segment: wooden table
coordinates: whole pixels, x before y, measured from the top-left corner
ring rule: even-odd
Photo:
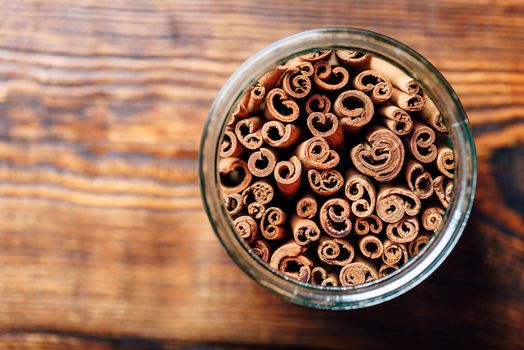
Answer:
[[[379,349],[404,347],[439,348],[451,343],[471,349],[524,348],[524,6],[522,1],[370,1],[362,2],[242,1],[143,1],[3,0],[0,11],[0,348],[37,348],[142,349],[232,347],[258,345]],[[367,309],[344,312],[312,310],[283,301],[245,276],[231,261],[212,232],[201,203],[197,179],[197,162],[200,133],[208,110],[219,88],[241,62],[274,40],[301,30],[327,26],[354,26],[382,32],[408,44],[432,61],[454,86],[471,119],[478,151],[478,190],[471,219],[461,241],[446,262],[420,286],[393,301]]]

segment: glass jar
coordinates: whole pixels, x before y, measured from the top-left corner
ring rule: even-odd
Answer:
[[[210,221],[223,246],[239,267],[258,283],[290,301],[311,307],[329,309],[354,309],[377,304],[393,298],[413,288],[431,274],[444,260],[460,238],[472,207],[476,183],[476,150],[467,117],[457,96],[450,85],[437,69],[418,53],[398,41],[380,34],[355,28],[328,28],[307,31],[292,35],[271,44],[257,53],[241,65],[225,84],[211,107],[201,140],[199,160],[199,174],[202,197]],[[331,48],[355,49],[368,52],[401,67],[420,83],[426,94],[434,101],[446,120],[455,155],[455,172],[453,197],[440,228],[420,253],[399,270],[375,281],[352,287],[324,287],[299,282],[273,270],[257,256],[249,251],[247,244],[236,235],[221,199],[217,166],[219,145],[224,125],[233,108],[243,94],[254,85],[263,74],[294,56],[312,51]]]

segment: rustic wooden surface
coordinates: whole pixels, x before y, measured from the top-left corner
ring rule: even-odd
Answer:
[[[436,348],[450,343],[471,349],[524,348],[524,6],[522,1],[364,1],[360,2],[244,1],[144,1],[2,0],[0,4],[0,348],[27,349],[144,349],[264,346],[350,348]],[[197,162],[199,139],[206,114],[219,88],[241,62],[274,40],[298,31],[325,26],[358,26],[393,36],[422,53],[444,73],[460,96],[472,122],[478,151],[479,181],[473,213],[463,237],[447,261],[420,286],[393,301],[364,310],[337,312],[312,310],[285,302],[246,277],[230,260],[215,237],[202,208],[197,183]]]

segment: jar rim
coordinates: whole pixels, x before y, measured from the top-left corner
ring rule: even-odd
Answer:
[[[474,141],[466,114],[454,90],[438,70],[419,53],[396,40],[382,34],[357,28],[323,28],[304,31],[281,39],[267,46],[245,61],[231,76],[221,89],[210,109],[202,135],[199,156],[199,180],[204,207],[215,233],[230,256],[243,271],[260,284],[290,301],[311,307],[327,309],[350,309],[370,306],[393,298],[408,291],[424,280],[444,261],[456,244],[463,231],[472,207],[476,184],[476,153]],[[363,285],[342,287],[322,287],[292,279],[273,269],[249,251],[248,247],[235,233],[221,200],[217,171],[218,147],[224,126],[231,110],[245,92],[268,70],[294,56],[308,51],[331,48],[352,48],[362,50],[383,58],[408,71],[422,86],[426,94],[432,98],[447,122],[455,153],[455,171],[453,196],[438,233],[434,234],[424,249],[406,264],[393,273]]]

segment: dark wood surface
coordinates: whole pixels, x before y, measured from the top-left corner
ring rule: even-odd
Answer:
[[[359,2],[245,1],[143,1],[3,0],[0,4],[0,348],[27,349],[149,349],[265,346],[387,349],[398,348],[441,348],[450,343],[470,349],[524,348],[524,6],[522,1],[363,1]],[[212,231],[203,210],[197,184],[197,159],[200,134],[209,108],[219,88],[241,62],[272,41],[298,31],[325,26],[357,26],[391,35],[420,52],[439,68],[455,88],[472,122],[478,151],[478,189],[472,216],[461,241],[443,265],[420,286],[393,301],[363,310],[335,312],[308,309],[285,302],[246,277],[227,256]]]

